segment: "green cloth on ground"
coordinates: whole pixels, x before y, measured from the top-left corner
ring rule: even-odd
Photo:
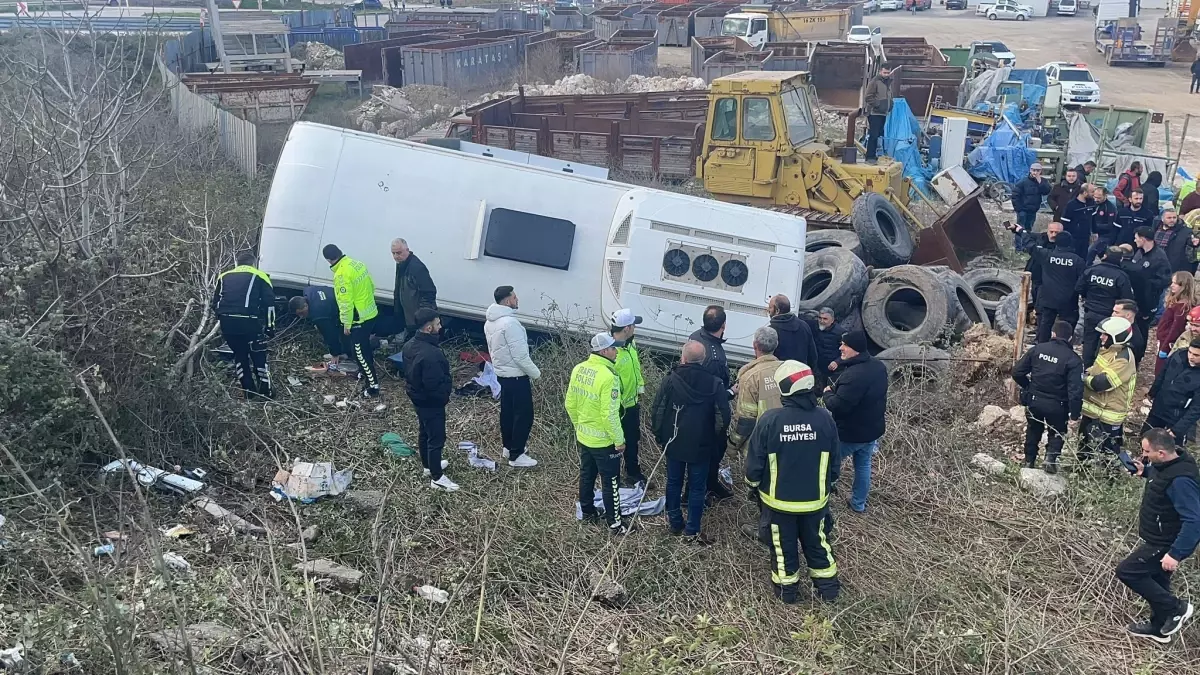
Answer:
[[[414,449],[409,446],[397,433],[389,432],[381,436],[380,441],[384,446],[386,450],[396,457],[409,457],[415,454]]]

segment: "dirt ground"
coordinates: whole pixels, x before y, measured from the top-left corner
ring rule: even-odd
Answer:
[[[1007,21],[990,21],[974,14],[974,8],[963,11],[949,11],[937,5],[931,10],[915,14],[904,12],[880,12],[866,18],[867,25],[882,27],[884,36],[920,36],[942,48],[968,43],[973,40],[1001,40],[1015,53],[1021,68],[1037,68],[1050,61],[1068,60],[1087,63],[1102,88],[1102,103],[1123,106],[1145,107],[1164,112],[1170,129],[1170,144],[1166,143],[1166,125],[1155,125],[1150,137],[1151,151],[1164,153],[1169,146],[1172,157],[1177,152],[1185,117],[1200,99],[1187,93],[1190,81],[1189,63],[1170,63],[1166,68],[1108,67],[1103,61],[1093,44],[1094,23],[1090,13],[1073,17],[1044,17],[1025,22]],[[1200,124],[1193,124],[1184,145],[1182,164],[1194,176],[1200,168]],[[660,65],[688,65],[688,50],[680,48],[667,49],[660,49]],[[1143,15],[1143,25],[1152,27],[1158,16],[1148,12]]]

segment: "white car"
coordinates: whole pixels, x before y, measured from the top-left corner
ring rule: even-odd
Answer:
[[[989,20],[1006,19],[1010,19],[1020,21],[1024,21],[1028,19],[1032,16],[1032,8],[1027,5],[1019,5],[1009,0],[1002,0],[989,7],[985,15]]]
[[[1086,64],[1070,62],[1050,62],[1040,68],[1046,72],[1048,84],[1060,83],[1062,87],[1062,104],[1067,105],[1089,105],[1100,104],[1100,88],[1098,82],[1090,72]]]
[[[852,26],[846,37],[847,42],[858,44],[869,44],[881,38],[881,27],[876,27],[873,29],[865,25],[857,25]]]
[[[864,13],[869,14],[874,12],[878,10],[878,4],[876,0],[868,0],[863,3],[863,9]],[[1066,0],[1059,0],[1064,1]]]
[[[988,0],[977,5],[976,15],[988,16],[992,8],[999,4],[1015,4],[1010,0]],[[1017,5],[1018,7],[1026,10],[1028,14],[1032,15],[1032,7],[1028,5]]]
[[[1075,16],[1077,12],[1078,6],[1076,0],[1060,0],[1056,12],[1057,15],[1062,16]]]
[[[903,0],[878,0],[878,9],[881,11],[897,11],[903,8]]]
[[[996,58],[999,65],[1015,68],[1017,60],[1015,54],[1003,43],[999,41],[976,41],[971,44],[975,54],[984,53],[989,53]]]

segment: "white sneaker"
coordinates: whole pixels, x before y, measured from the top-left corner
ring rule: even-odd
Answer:
[[[437,480],[430,482],[430,487],[434,489],[441,490],[448,492],[454,492],[459,490],[459,486],[446,475],[444,473],[443,476]]]
[[[521,455],[515,459],[510,459],[508,462],[509,466],[519,468],[531,468],[537,466],[538,462],[526,453]]]
[[[442,469],[445,470],[449,464],[448,460],[441,460],[440,464]],[[423,469],[423,476],[427,478],[431,476],[431,473],[429,469]]]
[[[507,461],[510,457],[510,450],[507,448],[503,448],[502,451],[502,458]]]

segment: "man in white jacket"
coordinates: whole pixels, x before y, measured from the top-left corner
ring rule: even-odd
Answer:
[[[488,308],[484,328],[492,363],[501,386],[501,402],[500,423],[505,457],[511,467],[527,468],[537,466],[537,461],[526,453],[526,446],[532,427],[534,415],[531,381],[540,377],[540,370],[531,359],[526,331],[515,315],[518,305],[518,298],[512,286],[500,286],[494,290],[495,303]]]

